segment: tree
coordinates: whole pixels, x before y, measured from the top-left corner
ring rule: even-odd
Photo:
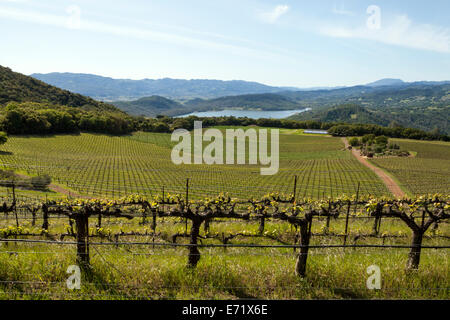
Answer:
[[[353,137],[349,140],[349,144],[354,147],[357,146],[361,145],[360,144],[360,142],[358,138],[357,137]]]
[[[365,144],[371,145],[374,139],[375,139],[375,135],[373,134],[367,134],[362,137],[362,142]]]
[[[377,136],[375,139],[376,144],[381,145],[386,145],[388,142],[388,138],[385,136]]]
[[[170,132],[170,129],[168,125],[162,122],[157,122],[154,127],[154,131],[157,132],[163,133],[166,132]]]

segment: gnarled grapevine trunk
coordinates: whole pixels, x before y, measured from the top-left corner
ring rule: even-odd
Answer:
[[[421,249],[422,242],[423,238],[423,231],[421,230],[414,230],[413,233],[412,247],[409,256],[407,264],[407,269],[410,270],[414,270],[419,268]]]
[[[157,214],[156,209],[153,209],[152,212],[152,223],[151,228],[154,234],[156,232],[157,220]]]
[[[302,246],[298,255],[295,268],[295,272],[297,276],[304,277],[306,274],[306,269],[309,246],[310,239],[309,226],[311,222],[311,221],[304,219],[300,225],[300,242]]]
[[[380,231],[381,220],[382,214],[382,207],[379,205],[381,204],[377,204],[375,215],[375,217],[373,227],[373,233],[374,235],[378,235]]]
[[[204,223],[204,231],[205,233],[209,233],[210,229],[210,220],[208,219],[206,219]]]
[[[32,220],[31,225],[34,226],[35,226],[36,222],[36,212],[34,209],[32,212]]]
[[[262,235],[264,233],[265,225],[265,217],[263,216],[261,216],[260,220],[259,229],[259,231],[258,229],[260,235]]]

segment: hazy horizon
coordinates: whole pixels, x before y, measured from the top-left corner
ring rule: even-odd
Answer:
[[[269,84],[257,81],[238,79],[226,79],[204,78],[173,78],[169,77],[159,78],[139,78],[135,79],[131,78],[118,78],[112,77],[96,74],[88,73],[66,72],[49,72],[47,73],[31,73],[26,75],[31,76],[34,74],[75,74],[95,76],[107,78],[110,78],[114,80],[131,80],[135,81],[146,80],[162,80],[166,79],[177,80],[188,80],[186,81],[195,80],[208,80],[215,81],[213,80],[222,81],[242,81],[259,83],[264,85],[273,86]],[[372,83],[381,80],[391,79],[396,80],[401,80],[406,83],[421,82],[450,82],[450,80],[427,80],[429,79],[410,81],[404,81],[403,79],[385,78],[376,79],[367,83],[361,83],[355,85],[364,85]],[[278,87],[295,88],[302,89],[326,87],[330,88],[339,87],[350,87],[353,85],[346,85],[348,86],[340,85],[326,86],[304,87],[296,87],[291,85],[277,86],[276,85],[273,87]]]

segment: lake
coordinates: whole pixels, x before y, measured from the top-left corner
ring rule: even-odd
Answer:
[[[238,117],[246,117],[254,119],[267,118],[282,119],[293,115],[299,113],[311,110],[310,108],[305,108],[307,109],[291,110],[272,111],[256,110],[226,110],[216,111],[198,112],[194,112],[189,114],[178,116],[179,117],[197,116],[200,117],[227,117],[231,116]]]

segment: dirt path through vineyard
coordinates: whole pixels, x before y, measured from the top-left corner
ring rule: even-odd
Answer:
[[[52,184],[51,183],[48,187],[48,189],[57,193],[59,193],[67,196],[70,197],[76,198],[91,199],[92,197],[81,195],[76,193],[76,192],[66,189],[65,188],[58,185]],[[31,178],[28,176],[23,174],[15,173],[18,177],[25,178]]]
[[[351,152],[356,159],[361,163],[373,171],[383,182],[391,193],[397,198],[403,198],[406,194],[400,187],[389,175],[380,168],[374,165],[368,161],[365,157],[361,156],[359,150],[352,148]],[[344,144],[346,149],[350,146],[347,138],[341,138]]]

